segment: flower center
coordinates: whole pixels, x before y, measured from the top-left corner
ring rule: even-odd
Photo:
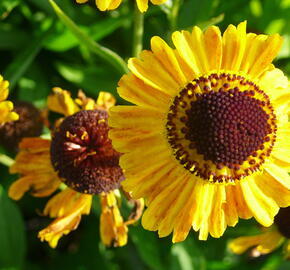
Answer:
[[[233,181],[238,180],[258,170],[264,161],[266,156],[270,155],[276,136],[276,118],[268,97],[256,84],[239,75],[221,73],[200,77],[187,85],[174,100],[167,117],[167,128],[168,140],[178,161],[191,172],[205,179],[215,182]]]
[[[275,217],[274,222],[278,228],[279,231],[284,237],[289,238],[290,238],[290,207],[285,207],[287,208],[280,208],[279,212],[278,213]]]
[[[22,138],[27,137],[35,137],[39,136],[42,132],[43,126],[43,120],[40,111],[30,103],[22,101],[14,101],[14,111],[19,115],[19,119],[16,121],[8,122],[0,126],[0,144],[11,151],[18,151],[18,145]]]
[[[71,188],[81,193],[96,194],[103,192],[107,192],[119,187],[121,181],[124,179],[122,171],[118,164],[120,154],[113,149],[111,141],[108,137],[109,128],[107,122],[108,115],[106,111],[102,110],[89,110],[85,111],[81,111],[73,115],[66,118],[61,124],[54,134],[51,144],[51,161],[60,178]]]

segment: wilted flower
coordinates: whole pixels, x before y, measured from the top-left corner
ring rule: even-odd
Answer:
[[[18,113],[19,119],[15,121],[6,122],[4,125],[0,126],[0,143],[8,149],[12,150],[17,151],[18,145],[22,138],[27,137],[32,137],[39,136],[42,132],[43,126],[43,122],[42,116],[40,111],[30,103],[22,101],[15,101],[14,104],[14,112]]]
[[[107,109],[115,103],[113,96],[108,93],[101,92],[96,103],[81,92],[75,101],[70,97],[70,93],[59,88],[54,88],[54,95],[48,97],[48,108],[53,111],[61,113],[67,117],[57,121],[51,140],[39,137],[33,138],[25,138],[20,144],[20,151],[16,158],[15,162],[11,167],[11,173],[18,173],[22,176],[10,186],[9,196],[18,201],[28,190],[33,196],[40,197],[48,196],[60,188],[60,192],[49,200],[44,210],[44,214],[56,219],[38,234],[42,241],[48,241],[51,247],[55,247],[62,236],[77,228],[82,215],[90,213],[93,195],[99,194],[102,208],[100,229],[102,242],[107,245],[122,246],[127,243],[127,224],[133,223],[131,219],[125,223],[120,213],[116,196],[120,183],[124,178],[123,173],[118,164],[120,154],[112,148],[111,141],[108,137]]]

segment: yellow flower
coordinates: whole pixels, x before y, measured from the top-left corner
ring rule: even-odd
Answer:
[[[38,137],[32,138],[24,138],[20,144],[20,151],[10,169],[11,173],[18,173],[22,176],[10,186],[9,196],[18,201],[28,190],[33,196],[40,197],[48,196],[60,188],[60,192],[49,200],[43,213],[55,219],[51,224],[39,232],[39,238],[48,242],[52,248],[56,247],[59,240],[62,236],[77,228],[82,216],[90,213],[93,194],[100,194],[101,206],[102,206],[100,228],[101,238],[105,245],[124,246],[127,242],[127,225],[132,224],[132,219],[124,222],[119,209],[115,195],[120,183],[124,177],[121,169],[118,164],[119,154],[112,148],[111,141],[108,137],[107,112],[108,108],[114,104],[115,100],[111,94],[101,92],[96,102],[79,92],[78,98],[73,100],[68,91],[58,88],[54,88],[54,94],[48,97],[48,109],[60,113],[67,117],[58,120],[51,140]]]
[[[132,193],[133,199],[145,197],[147,208],[141,221],[145,229],[158,231],[160,237],[165,237],[173,231],[173,242],[183,241],[187,236],[191,227],[199,233],[199,239],[206,240],[209,234],[217,238],[223,234],[227,226],[235,226],[240,218],[248,219],[254,216],[257,221],[265,226],[270,226],[280,207],[290,206],[290,177],[288,173],[290,166],[290,125],[288,119],[290,96],[288,81],[282,72],[271,64],[281,46],[282,40],[278,34],[269,36],[246,33],[246,23],[242,22],[237,27],[230,25],[222,36],[218,27],[211,26],[203,33],[197,26],[191,31],[173,32],[172,39],[176,49],[170,48],[160,37],[152,37],[151,42],[151,50],[142,51],[139,58],[130,58],[128,65],[131,72],[120,79],[118,91],[121,97],[137,105],[134,106],[117,106],[110,109],[109,125],[113,128],[109,133],[115,149],[121,153],[120,164],[124,170],[126,179],[122,184],[125,190]]]
[[[117,8],[118,8],[122,1],[123,0],[95,0],[95,3],[99,10],[102,11],[113,10]],[[136,0],[137,5],[140,12],[146,12],[148,8],[148,0]],[[157,5],[163,4],[163,3],[167,1],[168,0],[150,0],[152,4]],[[76,2],[80,4],[86,3],[89,1],[87,0],[76,0]]]
[[[18,114],[12,111],[13,109],[13,103],[10,101],[6,101],[7,97],[8,97],[9,91],[8,86],[9,88],[9,82],[3,79],[3,78],[0,74],[0,125],[6,122],[19,120],[18,119]]]
[[[256,255],[261,255],[270,253],[281,246],[283,244],[284,248],[283,249],[284,255],[288,260],[290,257],[290,207],[285,208],[281,208],[276,217],[275,218],[274,225],[268,228],[263,228],[263,232],[260,234],[252,236],[245,236],[237,238],[233,240],[229,243],[229,247],[232,252],[237,254],[241,254],[253,247]]]

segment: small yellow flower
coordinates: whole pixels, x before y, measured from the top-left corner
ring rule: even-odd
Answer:
[[[281,208],[279,212],[275,218],[274,225],[268,228],[263,228],[263,232],[260,234],[252,236],[245,236],[237,238],[233,240],[229,243],[229,247],[232,252],[238,254],[242,254],[250,248],[254,248],[257,255],[261,255],[270,253],[281,246],[283,244],[284,247],[283,250],[285,258],[289,259],[290,257],[290,207],[285,208]]]
[[[117,8],[118,8],[122,1],[123,0],[95,0],[95,3],[99,10],[102,11],[113,10]],[[142,12],[146,12],[148,8],[148,0],[136,0],[137,5],[141,13]],[[163,3],[167,1],[168,0],[150,0],[152,4],[157,5],[163,4]],[[76,2],[80,4],[86,3],[89,1],[87,0],[76,0]]]
[[[9,82],[3,79],[3,78],[0,74],[0,125],[6,122],[15,121],[19,119],[18,114],[12,111],[13,109],[13,103],[10,101],[5,100],[7,99],[9,92],[9,88],[8,90],[9,84]]]
[[[191,228],[199,232],[199,240],[206,240],[209,234],[214,237],[221,237],[228,226],[235,226],[240,218],[248,219],[253,217],[264,226],[270,226],[280,207],[290,206],[290,145],[289,141],[290,125],[288,121],[290,97],[289,84],[284,74],[271,63],[277,54],[282,44],[282,38],[277,34],[269,36],[246,33],[246,23],[242,22],[236,27],[230,24],[222,36],[218,27],[212,26],[203,32],[200,28],[194,27],[191,32],[185,31],[177,31],[172,34],[174,49],[170,47],[159,37],[152,37],[150,50],[141,51],[139,58],[131,58],[127,64],[131,72],[123,76],[119,82],[118,94],[136,106],[115,106],[110,109],[109,124],[112,128],[109,134],[115,149],[121,153],[120,164],[124,170],[126,178],[122,185],[127,192],[132,192],[133,199],[144,197],[147,207],[142,219],[143,228],[158,232],[160,237],[164,237],[173,232],[173,242],[183,241],[187,236]]]
[[[124,246],[127,242],[127,226],[131,221],[124,222],[119,209],[115,195],[117,189],[123,179],[123,173],[118,164],[119,154],[112,148],[111,141],[108,137],[107,114],[107,109],[115,103],[114,97],[108,93],[101,92],[97,101],[87,98],[81,91],[77,99],[73,100],[68,91],[58,88],[54,88],[54,94],[48,97],[48,109],[63,114],[64,118],[58,120],[51,140],[38,137],[34,138],[24,138],[20,144],[20,151],[10,169],[11,173],[19,173],[21,177],[10,186],[9,196],[18,201],[28,190],[35,197],[47,197],[60,188],[60,192],[49,200],[44,210],[44,214],[56,219],[48,226],[39,232],[39,238],[43,241],[47,241],[52,248],[56,247],[59,240],[62,236],[77,228],[82,216],[90,213],[93,195],[99,193],[102,207],[100,227],[101,239],[105,245]]]

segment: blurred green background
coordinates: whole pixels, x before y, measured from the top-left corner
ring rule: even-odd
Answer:
[[[18,269],[33,270],[56,270],[60,269],[83,270],[92,269],[125,270],[195,270],[258,269],[269,270],[273,269],[286,270],[290,269],[290,262],[284,261],[280,249],[269,255],[253,259],[249,253],[239,256],[231,254],[227,248],[228,240],[243,235],[255,234],[259,229],[254,221],[242,221],[234,228],[229,228],[221,239],[210,238],[207,242],[197,241],[197,233],[191,232],[186,241],[173,245],[170,237],[159,239],[156,233],[143,230],[140,224],[130,227],[128,246],[121,248],[106,248],[100,243],[99,232],[99,203],[96,199],[90,216],[84,216],[78,229],[61,239],[58,247],[53,250],[45,243],[41,243],[37,238],[37,232],[49,223],[49,219],[39,215],[48,199],[36,199],[28,195],[16,203],[7,198],[7,189],[16,176],[9,175],[7,167],[0,165],[1,172],[0,199],[0,270],[14,270]],[[87,49],[55,15],[47,0],[0,0],[0,72],[10,83],[10,99],[30,101],[39,108],[43,108],[52,87],[58,86],[76,93],[78,89],[83,89],[89,97],[97,97],[99,91],[108,91],[116,95],[116,85],[122,74]],[[181,4],[176,27],[172,26],[169,20],[173,0],[169,0],[165,5],[159,6],[150,5],[149,11],[145,13],[144,48],[149,50],[150,38],[155,35],[160,36],[170,43],[170,33],[175,29],[189,29],[195,24],[203,28],[216,23],[223,31],[229,23],[236,24],[244,20],[248,20],[248,31],[270,34],[277,32],[284,36],[284,46],[275,62],[286,74],[290,74],[290,0],[237,0],[233,1],[211,0],[183,0]],[[56,1],[65,13],[86,33],[94,40],[116,52],[126,60],[131,56],[132,46],[132,31],[134,0],[126,1],[116,10],[111,12],[100,12],[92,3],[88,5],[78,5],[72,0],[61,0]],[[1,148],[1,152],[13,157],[13,153]],[[125,102],[118,98],[119,103]]]

